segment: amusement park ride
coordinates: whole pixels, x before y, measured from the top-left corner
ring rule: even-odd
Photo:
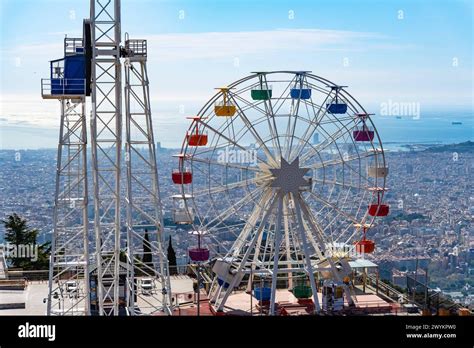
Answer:
[[[213,277],[207,293],[210,311],[217,315],[225,314],[238,293],[257,300],[261,314],[281,315],[280,304],[290,297],[309,306],[311,313],[317,314],[357,305],[351,262],[375,250],[375,243],[366,236],[376,219],[389,214],[389,206],[383,203],[388,170],[379,136],[368,113],[343,87],[306,71],[257,72],[221,88],[190,121],[171,179],[180,192],[172,196],[174,223],[188,230],[191,240],[197,239],[197,244],[188,250],[190,264],[196,270],[199,290],[202,271]],[[48,315],[137,315],[174,314],[168,262],[163,250],[163,219],[159,188],[147,73],[147,41],[126,38],[121,46],[120,1],[91,0],[91,19],[84,20],[83,38],[65,38],[63,58],[51,62],[51,77],[42,81],[42,98],[60,100],[61,111],[52,248],[47,306]],[[88,95],[91,100],[90,132],[94,236],[89,233],[86,104]],[[122,64],[124,68],[125,151],[122,155]],[[160,290],[145,294],[138,290],[142,281],[151,279]],[[254,154],[256,162],[244,162],[245,155],[222,159],[222,151]],[[122,160],[125,164],[126,195],[122,197]],[[311,143],[316,131],[321,142]],[[122,204],[125,208],[125,224],[121,218]],[[74,295],[69,294],[73,283]]]
[[[192,119],[178,156],[178,168],[171,175],[180,192],[175,197],[175,224],[189,224],[192,231],[206,231],[204,246],[200,241],[200,250],[204,250],[213,280],[208,293],[211,311],[216,315],[230,313],[229,309],[238,307],[233,299],[239,291],[253,296],[266,314],[280,315],[279,303],[291,296],[298,302],[311,304],[311,313],[325,312],[348,305],[353,307],[357,298],[352,284],[353,272],[350,263],[356,258],[374,251],[376,245],[365,236],[376,218],[388,215],[389,207],[382,203],[388,170],[380,140],[368,113],[344,88],[309,72],[278,71],[274,72],[256,72],[219,90]],[[218,155],[224,152],[255,151],[258,163],[247,163],[229,158],[224,162]],[[310,142],[316,130],[323,140],[316,145]],[[198,261],[190,251],[190,262]]]

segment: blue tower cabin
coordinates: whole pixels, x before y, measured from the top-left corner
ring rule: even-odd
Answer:
[[[84,97],[90,95],[90,77],[91,53],[90,30],[90,23],[84,21],[84,38],[65,38],[64,43],[64,57],[50,62],[50,79],[42,79],[42,97],[48,99],[71,99]]]
[[[85,95],[85,65],[84,54],[80,50],[77,54],[65,57],[62,59],[54,60],[50,62],[51,76],[51,94],[55,96],[59,95],[72,96],[76,95],[81,96]]]

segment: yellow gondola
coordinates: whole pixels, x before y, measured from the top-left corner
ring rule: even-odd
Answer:
[[[223,100],[216,103],[215,106],[215,112],[216,116],[227,117],[231,117],[235,115],[236,111],[236,107],[233,103],[229,101],[228,96],[229,87],[222,87],[220,88],[216,88],[221,91],[223,96]]]

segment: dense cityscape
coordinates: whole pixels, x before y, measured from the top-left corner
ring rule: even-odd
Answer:
[[[474,197],[472,189],[474,154],[472,143],[436,147],[424,146],[408,147],[401,151],[388,151],[386,155],[390,170],[387,199],[391,207],[391,214],[380,221],[370,232],[377,245],[376,251],[371,257],[379,264],[381,278],[386,279],[403,289],[407,287],[407,277],[416,273],[419,282],[426,283],[432,288],[438,288],[458,302],[470,306],[474,298],[474,249],[472,217],[474,213]],[[51,236],[54,199],[55,151],[51,149],[38,150],[12,151],[0,150],[0,211],[2,218],[15,212],[27,219],[31,227],[36,228],[40,231],[39,243],[47,241]],[[166,238],[171,235],[178,259],[178,264],[186,264],[186,251],[191,242],[187,231],[176,227],[171,218],[173,203],[170,196],[177,193],[169,175],[176,163],[172,157],[176,150],[159,148],[158,156],[161,192],[163,198]],[[3,224],[0,228],[0,243],[4,233]]]

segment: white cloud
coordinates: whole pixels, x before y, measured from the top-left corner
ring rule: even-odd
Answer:
[[[368,47],[367,41],[385,39],[383,35],[376,33],[315,29],[280,29],[276,30],[239,32],[215,32],[138,35],[137,38],[146,37],[148,42],[151,59],[153,61],[168,61],[233,57],[265,53],[266,55],[281,51],[300,53],[307,52],[349,50],[361,50],[361,41],[365,42],[364,47]],[[397,47],[393,44],[392,48]]]

